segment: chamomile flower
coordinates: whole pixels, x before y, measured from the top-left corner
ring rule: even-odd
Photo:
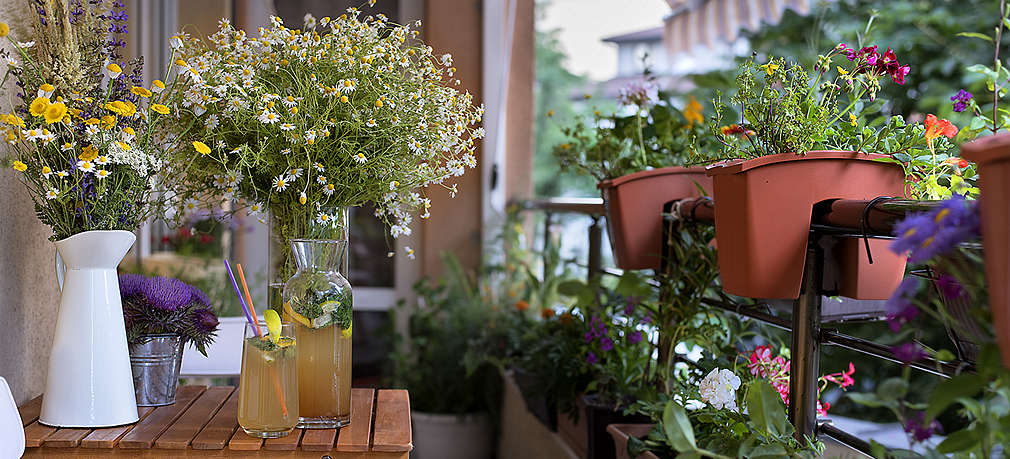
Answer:
[[[72,150],[76,147],[76,142],[65,142],[61,147],[61,151],[65,151],[64,152]]]
[[[250,216],[254,216],[260,214],[263,210],[263,204],[253,202],[249,207],[248,210],[248,215]]]
[[[100,155],[95,159],[95,163],[98,165],[105,165],[110,163],[110,160],[108,156],[104,155]]]
[[[99,169],[95,172],[95,176],[100,180],[104,179],[110,175],[109,171],[105,169]]]
[[[110,63],[105,66],[104,73],[107,78],[112,79],[117,79],[122,73],[122,68],[118,64],[114,63]]]
[[[210,114],[206,119],[204,123],[206,128],[211,130],[216,129],[219,125],[219,117],[215,114]]]
[[[453,184],[450,189],[449,191],[450,195],[450,198],[454,198],[458,193],[458,191],[457,184]]]
[[[389,183],[389,188],[391,191],[395,191],[399,186],[400,185],[399,182],[394,180]]]
[[[98,134],[100,130],[99,126],[95,124],[89,124],[85,129],[85,133],[90,136],[94,136]]]
[[[190,214],[196,211],[199,207],[199,202],[195,199],[191,198],[186,200],[183,206],[184,213]]]
[[[322,192],[328,196],[332,196],[335,191],[335,187],[333,183],[327,183]]]
[[[302,168],[295,168],[293,169],[289,169],[286,174],[289,179],[289,181],[294,181],[300,178],[304,171]]]
[[[181,37],[177,35],[170,37],[170,45],[173,50],[178,49],[182,47],[183,46],[183,42]]]
[[[85,173],[92,173],[95,169],[94,164],[90,161],[83,160],[79,160],[76,165],[77,169]]]
[[[238,147],[233,149],[228,153],[231,154],[239,154],[241,151],[241,147]]]
[[[325,172],[325,168],[323,164],[318,162],[316,162],[313,166],[314,169],[319,172]]]
[[[375,119],[373,118],[371,118],[366,121],[366,126],[371,127],[373,127],[377,126],[377,123]]]
[[[41,170],[41,172],[44,177],[48,179],[52,174],[53,173],[50,167],[48,166],[43,166]]]
[[[46,198],[49,200],[54,200],[59,198],[60,193],[58,189],[54,187],[53,187],[48,190],[46,194]]]
[[[258,118],[259,121],[264,124],[273,124],[279,122],[279,116],[275,113],[269,110],[265,110],[261,112]]]
[[[279,126],[282,131],[291,131],[295,129],[296,128],[294,124],[288,123],[283,123],[279,125]]]
[[[160,93],[166,89],[166,87],[165,83],[160,80],[154,80],[152,83],[151,87],[151,91],[155,93]]]
[[[281,154],[286,156],[287,155],[288,155],[293,151],[289,148],[288,148],[281,150]]]
[[[290,96],[288,96],[282,99],[282,103],[286,106],[289,107],[293,107],[297,105],[298,101],[302,99],[301,97],[296,97],[288,95]]]
[[[35,43],[34,41],[23,42],[17,41],[17,45],[21,48],[27,49],[32,47],[36,44]]]
[[[353,156],[354,160],[360,164],[363,164],[367,162],[367,157],[362,153],[360,152]]]
[[[40,86],[40,88],[37,93],[37,97],[50,98],[55,89],[53,85],[47,83]]]
[[[343,79],[338,82],[338,90],[342,93],[348,93],[352,92],[356,89],[357,85],[357,80],[353,78],[349,79]]]
[[[300,191],[298,200],[301,205],[305,205],[307,202],[307,196],[305,192],[301,192]]]
[[[414,249],[413,249],[409,246],[404,246],[404,250],[408,258],[412,260],[416,258]]]
[[[69,176],[69,173],[66,171],[63,170],[56,172],[57,177],[60,178],[65,178]]]
[[[317,183],[321,185],[325,185],[327,182],[327,177],[322,175],[318,175],[316,179]]]
[[[316,222],[320,224],[329,224],[332,220],[330,216],[327,214],[323,212],[318,212],[316,218]]]
[[[288,177],[284,173],[274,178],[273,183],[273,189],[276,191],[281,192],[287,189],[289,185]]]

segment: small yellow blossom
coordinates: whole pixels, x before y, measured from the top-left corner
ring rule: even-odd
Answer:
[[[110,129],[116,125],[117,119],[115,116],[110,115],[106,115],[101,118],[101,124],[104,129]]]
[[[160,93],[166,89],[166,87],[165,83],[160,80],[155,80],[152,82],[152,86],[151,91],[155,92],[156,93]]]
[[[67,113],[67,108],[65,104],[61,102],[57,102],[57,103],[49,105],[49,107],[45,110],[44,114],[44,118],[47,124],[52,124],[60,121]]]
[[[192,144],[195,150],[199,153],[203,155],[208,155],[211,151],[207,145],[200,141],[193,141]]]
[[[42,117],[50,104],[50,99],[43,97],[38,97],[34,99],[30,105],[29,110],[31,114],[36,117]]]
[[[780,69],[780,65],[769,62],[769,63],[765,64],[761,66],[760,67],[766,71],[767,75],[771,76],[779,67]]]
[[[4,22],[0,22],[0,38],[6,37],[9,33],[9,26],[8,24]]]
[[[20,161],[14,161],[12,167],[16,170],[20,172],[25,172],[27,169],[27,165],[24,163]]]
[[[152,104],[151,106],[151,110],[163,115],[167,115],[171,112],[170,111],[169,107],[166,106],[161,104]]]
[[[81,154],[77,157],[82,161],[91,161],[95,159],[99,156],[99,152],[93,145],[89,145],[83,149]]]
[[[122,68],[115,63],[109,63],[105,68],[105,74],[108,78],[112,79],[116,79],[120,76],[122,72]]]
[[[151,91],[145,88],[139,86],[135,86],[131,88],[131,93],[135,94],[142,97],[147,98],[151,97],[153,95]]]
[[[857,124],[857,118],[854,114],[850,113],[848,114],[850,122],[851,127],[852,126],[856,126]]]
[[[840,75],[848,75],[849,72],[842,68],[841,66],[837,66],[837,70]]]

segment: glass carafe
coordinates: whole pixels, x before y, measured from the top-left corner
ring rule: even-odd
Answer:
[[[299,427],[326,429],[341,427],[350,423],[352,304],[352,287],[342,274],[347,270],[347,240],[292,239],[291,243],[292,253],[298,271],[286,282],[282,296],[284,313],[295,325],[295,338],[298,343],[297,361],[299,390]]]

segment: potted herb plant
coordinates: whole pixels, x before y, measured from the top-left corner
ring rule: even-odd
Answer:
[[[2,134],[9,145],[3,163],[14,169],[33,201],[40,220],[51,228],[57,255],[57,275],[61,296],[39,422],[51,426],[88,428],[128,424],[138,420],[116,269],[136,238],[132,232],[158,210],[159,172],[172,142],[164,134],[170,110],[160,89],[166,86],[158,80],[145,88],[141,58],[127,64],[121,54],[128,16],[122,2],[88,2],[74,6],[62,1],[34,5],[30,26],[34,33],[23,42],[14,39],[6,22],[0,25],[0,36],[9,44],[0,54],[6,66],[4,81],[12,77],[16,83],[12,112],[3,116]]]
[[[900,166],[884,161],[892,153],[925,148],[925,131],[895,115],[876,129],[859,125],[865,97],[872,101],[885,76],[901,85],[909,71],[889,49],[880,53],[875,46],[853,50],[841,44],[819,58],[812,77],[800,66],[775,57],[760,65],[752,58],[741,65],[733,105],[740,107],[742,119],[736,124],[722,125],[724,106],[719,99],[710,128],[724,146],[707,172],[713,179],[720,273],[725,291],[746,297],[792,299],[799,296],[813,204],[838,198],[861,199],[904,195],[905,174]],[[884,250],[884,245],[876,242],[872,264],[856,242],[841,246],[840,269],[856,282],[839,285],[839,294],[856,299],[885,299],[901,280],[905,260]]]
[[[421,459],[462,459],[489,457],[493,451],[496,413],[500,405],[501,377],[493,364],[482,362],[469,368],[465,359],[469,348],[489,319],[490,307],[481,300],[481,290],[453,257],[444,256],[447,278],[437,284],[424,280],[414,286],[419,297],[419,307],[411,312],[408,326],[409,346],[393,354],[392,384],[410,390],[415,447],[411,455]]]
[[[645,79],[622,90],[620,97],[621,105],[632,114],[616,113],[604,116],[598,110],[590,120],[581,120],[562,130],[569,140],[554,147],[553,152],[563,169],[591,176],[596,179],[606,207],[607,225],[616,265],[623,269],[659,269],[660,263],[662,225],[660,217],[664,204],[669,201],[711,193],[710,181],[701,167],[686,167],[692,144],[706,146],[709,137],[705,129],[701,103],[691,97],[682,111],[676,108],[671,94],[657,92],[655,84],[647,75]]]
[[[130,345],[130,357],[138,406],[160,406],[174,403],[183,354],[186,345],[191,344],[206,357],[206,346],[213,342],[218,328],[218,320],[205,293],[197,288],[177,279],[160,277],[147,277],[137,274],[120,274],[119,281],[127,339]]]

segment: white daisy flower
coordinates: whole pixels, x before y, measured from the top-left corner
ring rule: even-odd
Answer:
[[[281,149],[281,154],[284,155],[288,155],[293,151],[289,148],[287,148],[282,150]]]
[[[177,36],[172,36],[170,39],[170,45],[172,49],[178,49],[180,48],[184,45],[180,36],[176,35]]]
[[[359,152],[358,154],[354,155],[353,159],[359,163],[359,164],[363,164],[367,162],[367,158],[364,154]]]
[[[89,173],[93,172],[95,168],[93,162],[81,160],[77,162],[77,169],[85,173]]]
[[[260,214],[263,210],[263,208],[262,204],[258,203],[254,203],[249,206],[248,211],[248,216],[252,216]]]
[[[35,43],[34,41],[22,42],[18,41],[17,43],[19,47],[24,48],[29,48],[34,47]]]
[[[227,185],[233,187],[238,185],[244,178],[241,172],[229,172],[226,177]]]
[[[321,163],[318,162],[313,165],[313,168],[319,172],[325,172],[325,168],[322,163]]]
[[[325,176],[319,175],[316,179],[317,183],[321,185],[325,185],[327,183],[327,179]]]
[[[282,103],[289,108],[297,105],[299,100],[303,99],[300,97],[297,98],[290,95],[282,99]]]
[[[302,168],[295,168],[293,169],[289,169],[286,174],[289,179],[289,181],[294,181],[300,178],[304,171]]]
[[[230,151],[229,154],[237,154],[241,152],[241,147],[237,147],[239,148],[235,148]]]
[[[330,196],[334,193],[335,189],[335,188],[334,184],[330,183],[327,183],[322,192],[328,196]]]
[[[207,129],[212,129],[210,130],[216,129],[219,125],[219,117],[215,114],[210,114],[205,121],[205,125]]]
[[[199,207],[199,202],[195,199],[190,198],[185,202],[183,207],[186,213],[191,213],[196,211]]]
[[[400,185],[399,182],[394,180],[389,183],[389,188],[391,191],[395,191],[399,186]]]
[[[259,116],[258,119],[261,123],[266,124],[273,124],[279,122],[279,116],[275,113],[268,110],[264,110]]]
[[[56,172],[57,177],[61,178],[65,178],[69,176],[69,173],[66,171],[61,170],[61,171]]]
[[[95,159],[95,163],[98,165],[105,165],[109,163],[110,161],[109,157],[105,155],[100,155]]]
[[[55,188],[53,187],[48,190],[46,194],[46,198],[50,200],[57,199],[59,196],[59,191]]]
[[[342,93],[348,93],[353,92],[356,88],[357,80],[353,78],[349,79],[342,79],[338,81],[338,90]]]
[[[109,176],[110,174],[108,170],[102,169],[98,169],[95,173],[96,177],[100,180],[105,178]]]
[[[322,212],[318,212],[316,219],[316,222],[320,224],[329,224],[331,220],[331,217],[327,214]]]
[[[98,134],[100,130],[99,126],[95,124],[89,124],[85,129],[85,133],[90,136],[94,136]]]
[[[283,123],[279,126],[282,131],[290,131],[295,129],[294,125],[290,123]]]
[[[410,246],[406,246],[405,245],[404,250],[406,253],[408,258],[412,260],[416,258],[415,253],[415,252]]]
[[[374,127],[377,126],[377,123],[375,119],[373,118],[367,119],[366,126],[370,127]]]
[[[289,185],[288,177],[283,174],[274,178],[273,183],[273,187],[276,191],[280,192],[286,190]]]
[[[61,151],[65,151],[63,152],[69,151],[74,149],[76,145],[76,142],[66,142],[68,143],[64,143],[61,147]]]

